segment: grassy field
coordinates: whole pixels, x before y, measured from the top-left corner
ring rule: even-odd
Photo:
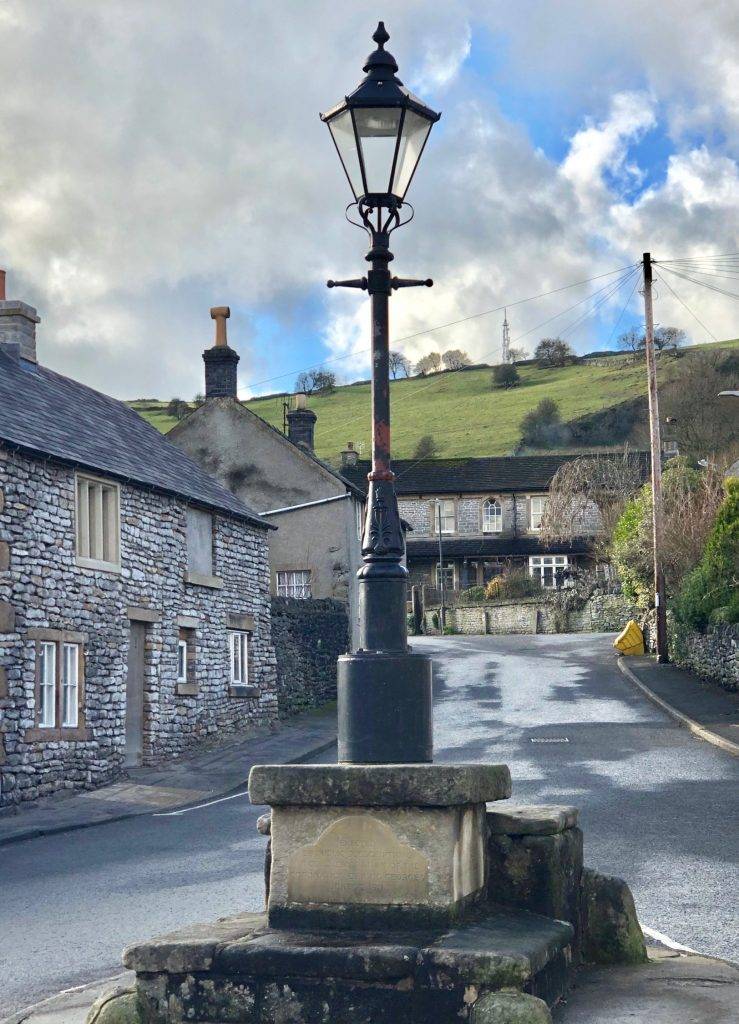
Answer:
[[[410,458],[420,436],[431,433],[438,446],[438,457],[509,454],[519,440],[519,420],[545,397],[558,402],[563,420],[570,420],[617,404],[646,393],[646,372],[643,360],[633,363],[626,356],[610,359],[608,365],[593,365],[587,362],[559,369],[540,369],[534,366],[520,366],[521,384],[512,390],[491,389],[491,369],[452,372],[391,382],[393,453],[398,458]],[[338,387],[333,394],[310,396],[309,405],[317,413],[316,453],[329,462],[337,462],[340,450],[351,440],[368,454],[370,438],[370,396],[368,383]],[[281,430],[283,395],[254,399],[245,403],[254,412]],[[141,400],[129,403],[157,428],[166,432],[176,421],[164,413],[167,404]],[[660,377],[665,381],[680,373],[686,360],[668,357],[660,360]],[[739,341],[722,343],[722,347],[739,346]]]

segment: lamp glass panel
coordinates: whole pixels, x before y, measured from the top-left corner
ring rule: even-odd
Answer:
[[[390,190],[390,183],[401,115],[401,108],[357,108],[354,112],[357,130],[361,143],[366,180],[367,192],[387,194]]]
[[[328,125],[343,164],[353,192],[356,199],[365,193],[357,149],[357,145],[350,111],[346,110],[329,121]]]
[[[407,110],[405,116],[397,161],[391,190],[398,198],[403,199],[407,190],[432,125],[430,121],[411,110]]]

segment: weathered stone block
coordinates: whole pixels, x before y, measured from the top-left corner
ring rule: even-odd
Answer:
[[[494,901],[517,907],[560,920],[570,921],[577,928],[579,921],[579,903],[583,858],[583,838],[580,828],[569,828],[553,835],[491,835],[488,842],[488,898]]]
[[[93,1004],[86,1018],[85,1024],[144,1024],[138,997],[134,990],[119,988],[100,996]]]
[[[9,602],[0,601],[0,633],[13,633],[15,630],[15,609]]]
[[[483,896],[485,880],[484,804],[452,807],[415,808],[411,807],[273,807],[271,828],[272,860],[268,910],[271,924],[302,924],[320,918],[326,926],[349,928],[394,921],[422,924],[455,917],[466,904]]]
[[[502,801],[493,808],[488,809],[487,818],[488,827],[491,834],[502,835],[548,835],[562,832],[577,825],[579,813],[577,808],[567,805],[517,805]]]
[[[591,869],[584,869],[582,879],[582,902],[583,930],[582,943],[583,957],[586,962],[605,964],[635,964],[647,962],[647,955],[643,935],[638,920],[632,894],[626,882],[616,877],[603,875]]]
[[[249,778],[249,794],[252,804],[316,806],[412,807],[444,807],[500,800],[511,795],[511,778],[508,766],[479,764],[355,765],[342,764],[316,765],[259,765],[252,768]]]
[[[551,1024],[552,1018],[546,1003],[537,997],[520,992],[493,992],[483,996],[474,1004],[471,1015],[471,1024]]]
[[[0,572],[5,572],[8,570],[10,562],[10,549],[8,543],[0,540]]]

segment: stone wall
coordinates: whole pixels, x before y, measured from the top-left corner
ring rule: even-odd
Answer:
[[[337,658],[349,650],[349,623],[346,604],[337,600],[301,600],[286,598],[272,598],[272,636],[277,658],[277,688],[279,715],[284,718],[303,710],[336,699]]]
[[[447,622],[456,632],[466,634],[524,634],[578,632],[619,632],[629,619],[637,617],[637,610],[621,595],[593,595],[582,609],[566,612],[561,610],[553,603],[537,597],[472,605],[460,605],[447,609]],[[436,608],[430,608],[424,613],[427,632],[435,632],[433,616],[439,612]]]
[[[121,569],[116,572],[80,567],[75,558],[75,472],[71,468],[29,459],[0,447],[0,540],[7,545],[7,567],[0,566],[0,805],[18,803],[62,789],[92,788],[120,774],[125,756],[126,680],[131,608],[147,608],[153,621],[147,622],[143,734],[144,762],[151,763],[176,756],[207,739],[270,722],[277,717],[275,657],[271,641],[267,532],[235,519],[215,515],[213,572],[223,581],[220,590],[187,582],[186,503],[127,484],[120,485]],[[33,629],[74,631],[84,639],[84,697],[79,730],[56,730],[54,738],[38,737],[35,690],[36,646]],[[231,615],[253,618],[250,645],[250,695],[232,695],[227,625]],[[194,635],[193,685],[181,694],[177,682],[178,619],[186,616]]]
[[[669,653],[675,664],[692,672],[702,678],[718,684],[729,691],[739,691],[739,625],[723,624],[709,627],[706,633],[683,630],[672,621],[669,632]]]

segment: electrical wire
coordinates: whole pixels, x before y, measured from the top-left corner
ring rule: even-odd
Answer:
[[[656,275],[661,282],[665,285],[672,294],[684,307],[690,314],[714,341],[718,343],[718,339],[693,311],[688,305],[662,276],[658,271]]]
[[[727,290],[716,285],[711,284],[707,282],[697,280],[682,272],[660,264],[664,270],[696,285],[701,286],[733,298],[739,299],[739,294]]]
[[[618,273],[634,268],[635,263],[625,267],[566,285],[511,302],[453,321],[433,326],[412,334],[393,339],[390,345],[396,345],[439,330],[454,326],[501,311],[506,308],[510,308],[564,291],[581,285],[588,284],[606,277],[610,277]],[[299,370],[293,370],[249,384],[249,388],[255,388],[268,383],[311,370],[358,355],[366,354],[370,349],[364,348],[337,356],[333,356]]]

